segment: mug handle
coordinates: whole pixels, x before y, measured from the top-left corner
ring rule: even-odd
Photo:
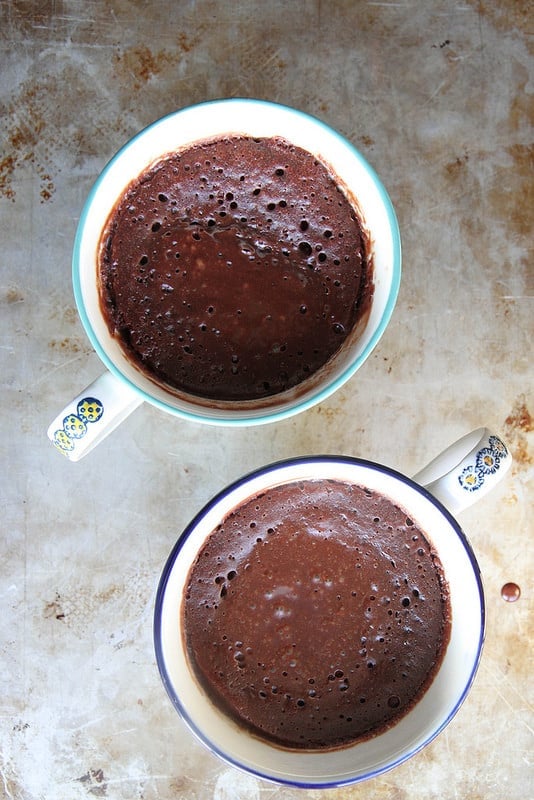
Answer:
[[[56,448],[71,461],[78,461],[89,452],[107,436],[144,401],[139,395],[108,371],[102,374],[58,414],[49,427],[47,433],[49,439]]]
[[[512,458],[508,448],[501,438],[487,428],[478,428],[464,436],[450,446],[414,476],[413,480],[423,486],[453,514],[463,511],[494,488],[503,478],[511,466]]]

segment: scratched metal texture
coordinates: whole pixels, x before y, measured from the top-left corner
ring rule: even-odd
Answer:
[[[116,800],[236,800],[357,799],[521,800],[534,795],[532,762],[533,412],[533,8],[528,0],[354,2],[207,1],[0,0],[0,309],[1,451],[0,797],[15,800],[78,800],[95,796]],[[225,767],[194,740],[170,706],[157,674],[150,635],[154,592],[161,567],[185,522],[223,485],[256,466],[290,455],[327,452],[359,455],[413,473],[454,439],[480,424],[492,427],[508,441],[514,457],[513,472],[491,496],[462,515],[460,520],[480,560],[487,595],[488,627],[483,660],[471,695],[444,734],[407,764],[362,786],[309,793],[269,785]],[[396,207],[403,239],[404,273],[398,304],[386,335],[359,373],[327,403],[275,426],[243,430],[210,429],[172,419],[144,405],[91,455],[73,466],[48,445],[44,430],[63,404],[99,374],[101,367],[77,319],[70,279],[70,255],[80,208],[101,167],[130,136],[161,115],[193,102],[224,96],[252,96],[286,103],[318,116],[345,134],[379,171]],[[517,603],[504,603],[500,587],[512,580],[523,590]]]

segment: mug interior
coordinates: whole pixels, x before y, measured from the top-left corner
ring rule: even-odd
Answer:
[[[253,424],[280,419],[302,410],[326,398],[352,376],[369,355],[383,334],[394,308],[400,283],[401,251],[398,224],[389,196],[373,169],[356,149],[338,133],[314,117],[278,104],[250,99],[229,99],[204,103],[177,111],[152,124],[127,143],[106,166],[95,183],[82,212],[74,244],[73,261],[74,294],[81,319],[91,343],[107,368],[141,394],[144,399],[166,410],[184,417],[215,424]],[[111,336],[101,312],[97,281],[98,249],[102,231],[117,200],[129,183],[162,156],[202,140],[225,135],[242,135],[256,137],[281,136],[317,156],[330,167],[351,199],[355,200],[370,236],[374,273],[374,294],[365,329],[353,332],[335,356],[319,371],[293,389],[256,401],[220,403],[165,389],[142,373],[125,355],[117,339]]]
[[[403,762],[431,741],[449,722],[463,701],[473,680],[480,658],[484,635],[484,600],[479,568],[469,544],[457,523],[438,501],[411,480],[388,468],[356,459],[326,456],[291,460],[268,466],[230,486],[212,500],[188,526],[176,544],[162,573],[156,600],[154,630],[156,657],[162,680],[173,703],[194,734],[222,759],[261,778],[279,783],[304,787],[334,787],[373,777]],[[439,554],[450,589],[452,623],[450,640],[440,668],[429,688],[413,709],[391,728],[375,737],[338,750],[324,751],[298,751],[286,750],[250,735],[214,707],[190,671],[179,622],[182,598],[191,565],[209,533],[239,504],[261,492],[280,484],[307,479],[332,479],[353,483],[383,494],[404,510],[424,532]]]

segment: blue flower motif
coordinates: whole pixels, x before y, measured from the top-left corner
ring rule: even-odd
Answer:
[[[465,467],[458,479],[461,486],[467,491],[474,491],[480,488],[484,481],[483,475],[475,466],[472,465]]]
[[[53,442],[55,446],[58,450],[64,454],[74,449],[74,443],[64,430],[62,429],[55,431]]]
[[[494,435],[489,437],[489,444],[491,449],[497,454],[502,457],[506,456],[508,452],[506,446],[502,440],[498,437]]]
[[[492,449],[488,447],[482,449],[477,453],[476,460],[476,468],[483,474],[494,474],[499,469],[500,463],[500,456]]]
[[[88,424],[97,422],[102,416],[104,412],[104,407],[100,400],[93,397],[85,397],[77,404],[76,413],[69,413],[63,420],[63,427],[54,432],[53,442],[56,448],[65,455],[74,450],[76,441],[83,438],[88,433]]]
[[[87,427],[84,421],[74,414],[70,414],[63,420],[63,429],[69,438],[79,439],[86,435]]]
[[[103,404],[98,399],[91,397],[86,397],[79,402],[77,408],[77,415],[86,423],[93,423],[98,421],[102,416],[104,411]]]

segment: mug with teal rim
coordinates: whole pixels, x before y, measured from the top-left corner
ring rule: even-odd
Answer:
[[[223,99],[203,103],[176,111],[150,125],[135,136],[112,158],[96,180],[82,211],[74,243],[72,276],[75,300],[81,320],[90,341],[107,370],[59,413],[48,429],[49,440],[70,460],[77,461],[94,447],[144,401],[183,419],[215,425],[236,426],[255,425],[284,419],[325,400],[351,378],[372,352],[387,327],[397,299],[401,274],[401,245],[397,219],[390,199],[379,177],[367,161],[347,139],[318,119],[300,111],[275,103],[251,99]],[[110,333],[100,305],[98,282],[99,246],[103,229],[118,199],[131,182],[162,157],[202,141],[233,135],[260,137],[281,137],[318,157],[329,169],[358,211],[368,234],[374,286],[372,302],[364,328],[353,332],[338,351],[320,370],[292,389],[254,401],[215,401],[171,390],[151,380],[128,359],[117,338]]]

